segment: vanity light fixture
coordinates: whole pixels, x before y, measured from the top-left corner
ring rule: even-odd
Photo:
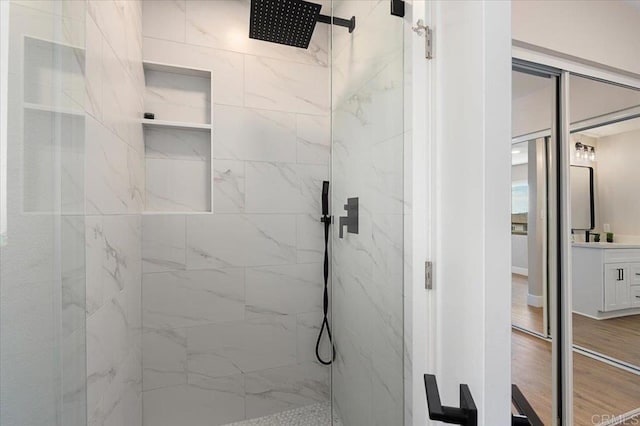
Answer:
[[[576,154],[576,158],[591,161],[595,161],[596,159],[595,147],[581,143],[582,142],[576,142],[575,147]]]

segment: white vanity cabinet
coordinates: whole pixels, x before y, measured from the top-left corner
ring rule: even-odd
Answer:
[[[630,294],[629,265],[612,263],[604,265],[604,286],[603,290],[604,298],[603,311],[607,312],[622,309],[628,309],[631,305]]]
[[[601,319],[629,315],[635,315],[640,313],[640,245],[608,243],[574,243],[572,251],[572,261],[573,311],[597,319]]]

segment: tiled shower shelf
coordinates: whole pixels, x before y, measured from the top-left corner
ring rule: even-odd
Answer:
[[[152,119],[140,119],[144,130],[146,187],[145,192],[145,214],[207,214],[212,212],[212,165],[211,150],[212,136],[211,71],[160,63],[144,62],[145,86],[145,111],[154,113],[156,117],[163,118],[168,117],[172,120]]]
[[[191,123],[168,121],[159,120],[151,119],[143,119],[142,123],[144,127],[150,126],[160,128],[172,129],[185,130],[195,130],[207,132],[212,130],[212,124]]]
[[[77,110],[70,108],[63,108],[46,105],[36,104],[32,103],[28,103],[24,102],[24,108],[28,110],[46,112],[61,114],[80,116],[84,116],[85,115],[83,111]]]

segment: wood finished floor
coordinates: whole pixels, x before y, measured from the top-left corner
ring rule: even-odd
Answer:
[[[609,356],[640,367],[640,315],[636,315],[605,320],[596,320],[574,313],[573,318],[573,326],[574,344]]]
[[[527,302],[528,286],[527,277],[522,275],[512,274],[512,324],[528,330],[543,334],[543,309],[529,306]]]
[[[573,313],[573,330],[574,344],[640,367],[640,315],[636,315],[605,320],[596,320]],[[543,308],[535,308],[527,305],[527,276],[512,274],[512,324],[516,325],[525,329],[543,334]]]
[[[640,407],[640,376],[635,375],[576,353],[574,353],[574,425],[579,426],[587,426],[597,424],[593,420],[593,415],[619,415]],[[551,369],[551,343],[515,330],[512,333],[512,382],[518,385],[546,425],[551,425],[551,389],[552,384]]]

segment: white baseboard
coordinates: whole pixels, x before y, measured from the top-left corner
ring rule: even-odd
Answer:
[[[528,294],[527,297],[527,303],[529,306],[538,307],[542,307],[543,305],[543,300],[542,296],[538,296],[530,294]]]
[[[520,267],[512,266],[512,273],[515,274],[524,276],[528,276],[528,270],[529,269]]]

